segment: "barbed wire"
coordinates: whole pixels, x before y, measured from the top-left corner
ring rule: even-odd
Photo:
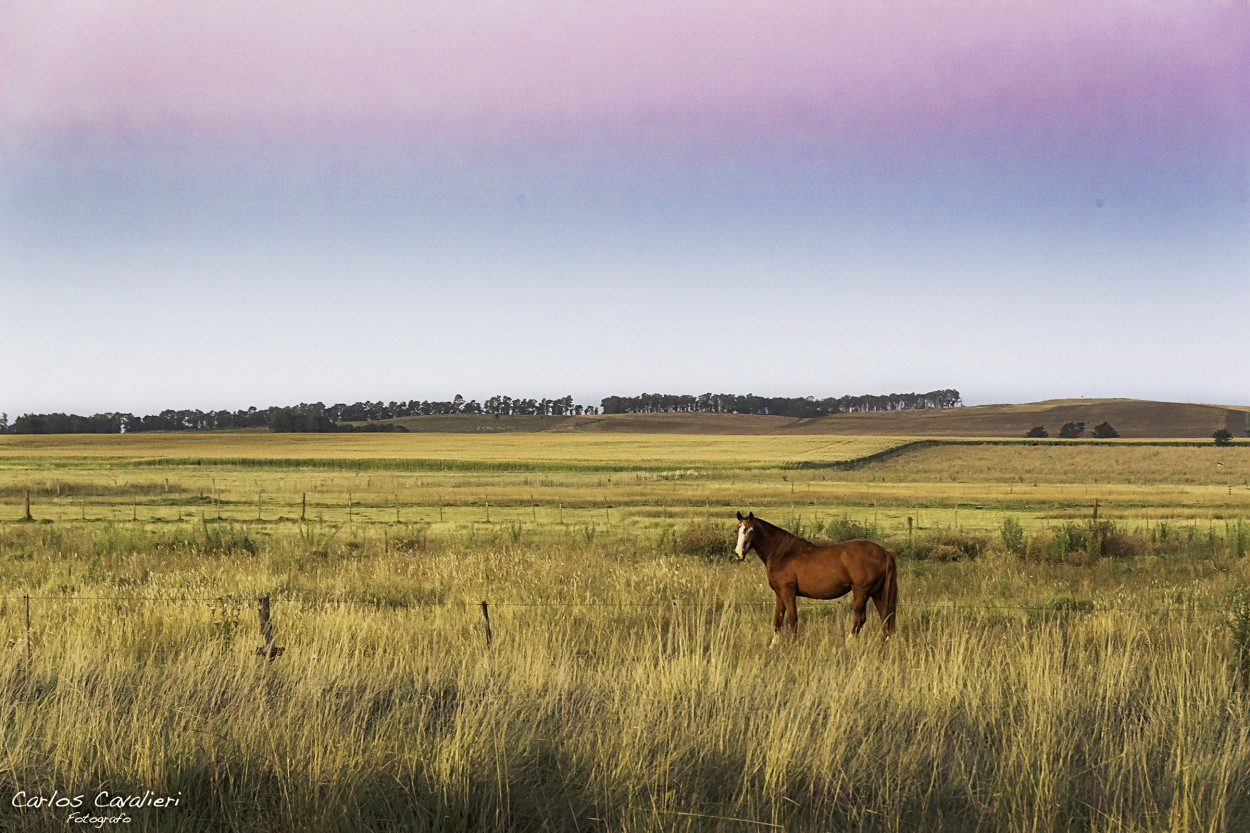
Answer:
[[[477,600],[401,601],[392,602],[375,599],[328,597],[268,596],[272,604],[289,604],[318,606],[337,605],[396,610],[410,609],[479,608],[484,603],[493,608],[535,608],[539,609],[598,608],[637,608],[641,609],[696,608],[702,610],[718,610],[732,608],[769,608],[776,604],[771,600],[731,600],[715,601],[678,597],[646,602],[557,600],[527,601],[481,599]],[[1052,602],[1031,604],[989,604],[970,602],[918,602],[901,604],[899,611],[974,611],[985,614],[1009,612],[1091,614],[1102,613],[1172,614],[1179,613],[1227,613],[1231,606],[1179,603],[1173,605],[1101,604],[1080,600],[1058,599]],[[243,596],[232,594],[167,597],[137,596],[24,595],[0,597],[3,602],[49,602],[53,603],[112,602],[156,605],[211,604],[249,604],[267,594],[260,593]],[[846,606],[850,600],[809,600],[813,602],[835,601],[835,606]]]

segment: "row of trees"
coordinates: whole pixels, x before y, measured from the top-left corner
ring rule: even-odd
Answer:
[[[1065,439],[1073,439],[1081,437],[1085,431],[1085,422],[1070,421],[1064,424],[1060,430],[1059,437]],[[1101,439],[1119,438],[1120,434],[1107,420],[1094,427],[1092,432],[1094,438]],[[1035,426],[1026,433],[1026,438],[1049,438],[1049,433],[1044,426]]]
[[[89,416],[59,413],[21,415],[9,424],[6,416],[0,414],[0,433],[29,434],[75,434],[126,433],[148,431],[170,431],[262,427],[267,424],[269,410],[259,410],[253,407],[246,410],[234,411],[166,410],[158,414],[139,416],[128,413],[102,413]]]
[[[577,416],[596,413],[595,407],[575,403],[571,395],[556,399],[515,398],[501,395],[493,396],[481,403],[474,400],[466,400],[458,393],[451,401],[423,401],[360,402],[350,405],[338,404],[325,408],[327,415],[336,422],[360,422],[416,416],[467,414],[482,414],[498,416],[528,415],[533,416]]]
[[[960,392],[948,389],[928,392],[832,397],[773,397],[706,393],[701,395],[643,394],[634,397],[610,396],[603,399],[599,407],[575,403],[571,395],[553,399],[516,398],[499,394],[480,403],[457,395],[449,401],[367,401],[327,406],[319,402],[288,406],[207,411],[166,409],[156,414],[105,413],[88,416],[58,413],[20,415],[10,424],[6,415],[0,415],[0,433],[35,434],[125,433],[152,431],[197,431],[267,427],[276,432],[316,432],[346,430],[344,423],[371,422],[413,416],[469,414],[505,416],[563,417],[589,414],[697,412],[815,417],[845,413],[955,407],[962,404]]]
[[[260,409],[253,407],[237,411],[164,410],[156,414],[139,416],[128,413],[105,413],[88,416],[59,413],[21,415],[9,423],[7,415],[0,413],[0,433],[31,434],[108,434],[153,431],[195,431],[267,427],[276,432],[315,432],[347,430],[342,423],[367,422],[413,416],[464,414],[551,416],[569,416],[598,413],[596,407],[575,403],[571,395],[556,399],[515,398],[507,396],[494,396],[481,403],[457,395],[450,401],[361,402],[328,406],[320,402]]]
[[[832,397],[817,399],[813,397],[763,397],[752,394],[743,395],[706,393],[701,395],[643,394],[632,397],[610,396],[601,401],[603,414],[626,413],[666,413],[697,412],[774,415],[807,418],[849,413],[951,408],[962,405],[961,394],[952,388],[921,393],[901,393]]]

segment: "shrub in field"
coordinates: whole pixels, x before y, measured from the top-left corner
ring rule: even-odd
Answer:
[[[1049,434],[1045,427],[1040,425],[1032,428],[1025,434],[1026,438],[1048,438]]]
[[[1025,555],[1027,544],[1023,528],[1019,521],[1013,516],[1006,516],[1000,526],[1000,535],[1004,548],[1008,552],[1019,555]]]
[[[1050,561],[1085,564],[1091,559],[1100,557],[1123,558],[1139,555],[1147,551],[1147,543],[1142,536],[1134,534],[1110,521],[1097,521],[1091,520],[1084,523],[1069,522],[1051,529],[1048,536],[1041,536],[1040,546],[1030,546],[1027,551],[1030,556],[1040,556]]]
[[[820,526],[817,520],[814,526],[810,524],[805,524],[800,515],[793,515],[779,524],[782,528],[800,537],[809,538],[813,536],[819,532]]]
[[[678,553],[708,557],[725,557],[734,551],[733,527],[723,523],[714,523],[707,521],[698,521],[688,526],[678,534],[676,541],[676,549]]]
[[[920,560],[953,561],[973,560],[980,557],[989,549],[989,541],[985,538],[955,531],[937,532],[916,541],[907,549],[905,555]]]
[[[1071,522],[1051,528],[1044,542],[1046,560],[1054,562],[1063,562],[1072,560],[1074,555],[1079,554],[1078,560],[1083,560],[1086,556],[1087,538],[1084,527],[1079,524]]]
[[[1230,547],[1232,555],[1237,558],[1243,557],[1250,549],[1250,528],[1245,525],[1244,521],[1238,519],[1235,524],[1226,524],[1226,540],[1230,541]]]
[[[844,516],[828,521],[823,527],[822,534],[831,540],[838,542],[855,539],[875,539],[880,535],[876,525],[862,523]]]

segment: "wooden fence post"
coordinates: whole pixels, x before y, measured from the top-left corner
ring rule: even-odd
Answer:
[[[493,651],[493,636],[489,618],[488,603],[484,599],[481,603],[481,607],[484,619],[484,628],[486,645],[488,649]]]
[[[303,492],[301,499],[301,506],[300,521],[304,522],[306,518],[306,492]]]
[[[275,628],[270,615],[270,598],[267,594],[258,598],[258,617],[260,630],[264,645],[256,649],[256,655],[264,657],[271,661],[284,653],[285,648],[274,644],[275,634]]]
[[[34,521],[31,513],[30,494],[29,490],[27,489],[24,494],[25,511],[24,516],[24,520],[28,522]]]

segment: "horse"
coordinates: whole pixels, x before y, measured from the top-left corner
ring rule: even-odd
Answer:
[[[768,583],[776,595],[774,618],[775,638],[780,635],[783,619],[788,619],[794,640],[798,640],[798,619],[796,598],[835,599],[853,591],[853,619],[852,634],[857,636],[866,621],[867,600],[872,599],[881,618],[884,637],[887,641],[895,630],[898,593],[895,553],[872,541],[859,539],[833,544],[813,543],[754,516],[753,511],[745,517],[738,511],[738,534],[735,555],[740,562],[753,549],[764,563]]]

